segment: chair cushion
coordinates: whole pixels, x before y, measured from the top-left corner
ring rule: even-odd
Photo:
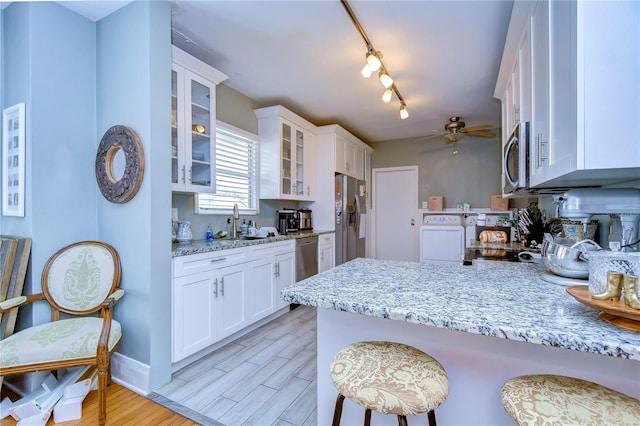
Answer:
[[[344,348],[336,354],[332,362],[330,372],[331,378],[339,393],[366,408],[386,414],[413,415],[428,412],[439,406],[447,398],[449,386],[448,378],[442,365],[425,353],[413,347],[393,342],[358,342]]]
[[[0,368],[61,360],[67,360],[95,356],[97,352],[97,346],[103,322],[102,318],[92,317],[82,317],[62,320],[46,323],[25,329],[10,336],[0,342]],[[113,319],[108,343],[108,347],[111,351],[122,337],[121,325]]]
[[[575,378],[553,375],[530,375],[513,378],[507,381],[502,387],[502,402],[507,413],[520,425],[640,425],[640,401],[616,391],[598,384]]]

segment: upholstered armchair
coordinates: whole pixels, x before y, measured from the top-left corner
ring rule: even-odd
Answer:
[[[98,369],[99,422],[102,426],[106,420],[106,388],[110,381],[110,357],[120,341],[122,334],[120,323],[112,319],[112,309],[125,292],[119,288],[121,277],[121,266],[119,256],[115,249],[106,243],[95,241],[83,241],[66,246],[54,254],[45,265],[41,279],[42,293],[12,298],[0,303],[0,312],[4,313],[36,301],[46,300],[51,308],[51,321],[22,330],[0,341],[0,375],[8,376],[38,371],[55,370],[79,366],[94,366]]]

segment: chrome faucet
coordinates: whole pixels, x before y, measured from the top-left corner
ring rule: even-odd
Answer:
[[[238,232],[237,221],[240,218],[239,211],[237,203],[235,203],[233,209],[232,232],[231,239],[237,239],[238,237]]]

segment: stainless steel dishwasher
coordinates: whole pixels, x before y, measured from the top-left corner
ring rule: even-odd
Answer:
[[[300,281],[318,273],[318,265],[317,256],[318,240],[318,236],[311,236],[307,237],[296,238],[296,282]]]

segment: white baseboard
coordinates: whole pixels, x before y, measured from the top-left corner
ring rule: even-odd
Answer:
[[[145,396],[149,394],[149,376],[150,366],[116,352],[111,355],[111,369],[112,379],[114,382],[127,388],[138,394]]]

